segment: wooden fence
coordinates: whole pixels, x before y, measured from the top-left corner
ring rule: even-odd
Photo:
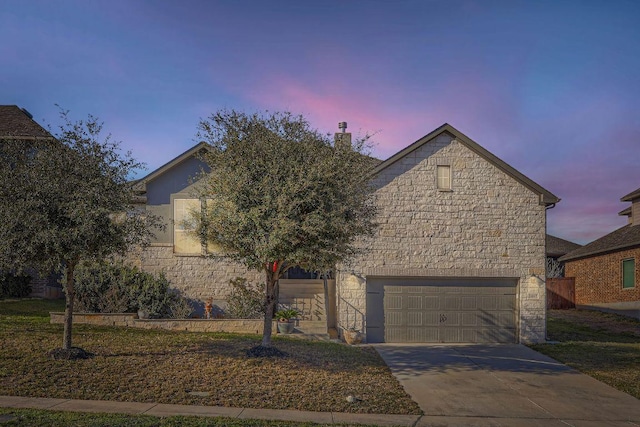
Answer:
[[[575,308],[575,278],[571,277],[566,278],[552,278],[546,279],[546,295],[547,309],[566,309]]]

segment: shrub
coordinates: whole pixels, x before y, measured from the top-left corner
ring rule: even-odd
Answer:
[[[31,277],[27,275],[15,275],[11,273],[0,274],[0,299],[7,298],[23,298],[29,296],[32,290],[31,283]]]
[[[77,268],[75,277],[76,295],[76,306],[78,311],[111,313],[134,312],[141,310],[145,311],[150,317],[185,317],[192,312],[188,302],[178,291],[170,289],[170,283],[163,274],[157,276],[141,271],[136,267],[129,266],[120,261],[115,263],[99,263],[83,264]]]
[[[252,284],[245,279],[239,277],[230,281],[231,291],[227,301],[227,314],[229,318],[252,319],[262,318],[265,313],[264,300],[265,284]]]

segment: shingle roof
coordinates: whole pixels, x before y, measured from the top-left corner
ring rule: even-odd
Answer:
[[[0,138],[26,139],[45,138],[52,138],[51,134],[36,122],[24,111],[16,105],[0,105]]]
[[[583,246],[582,245],[554,236],[547,234],[546,237],[546,255],[553,257],[559,257],[579,248]]]
[[[637,246],[640,246],[640,226],[628,224],[590,243],[567,254],[558,260],[565,261],[573,260],[629,248]]]

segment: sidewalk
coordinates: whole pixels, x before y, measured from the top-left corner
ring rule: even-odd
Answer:
[[[230,418],[271,420],[333,424],[369,424],[381,426],[414,426],[421,416],[417,415],[356,414],[349,413],[262,409],[237,408],[213,406],[178,405],[170,404],[126,402],[43,398],[8,396],[0,396],[0,407],[7,408],[25,408],[76,412],[113,413],[137,415],[148,415],[160,417],[179,416],[226,417]]]

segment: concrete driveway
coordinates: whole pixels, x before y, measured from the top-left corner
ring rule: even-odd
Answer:
[[[454,345],[410,344],[379,344],[375,347],[405,389],[419,405],[425,414],[416,426],[574,426],[578,427],[615,426],[640,426],[640,400],[597,381],[522,345]]]

